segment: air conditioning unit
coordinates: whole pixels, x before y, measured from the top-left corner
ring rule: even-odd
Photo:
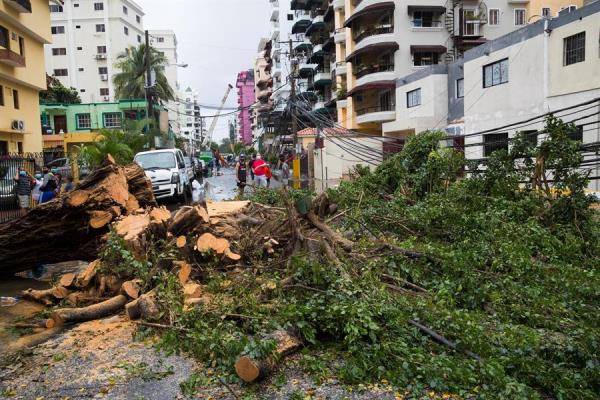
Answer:
[[[108,96],[103,96],[103,98],[102,98],[104,102],[108,102],[110,101],[110,97]]]
[[[105,60],[107,59],[107,55],[105,54],[98,54],[94,57],[98,60]]]
[[[108,81],[108,75],[104,74],[100,75],[101,82],[102,81]]]
[[[24,121],[22,120],[13,120],[11,126],[12,130],[16,130],[23,131],[25,128]]]

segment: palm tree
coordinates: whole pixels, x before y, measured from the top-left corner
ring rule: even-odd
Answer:
[[[141,99],[146,97],[145,84],[146,72],[146,45],[143,43],[136,47],[132,46],[118,56],[115,67],[121,71],[115,75],[113,79],[117,99]],[[150,46],[149,58],[150,56],[150,68],[155,74],[155,85],[153,88],[155,95],[162,101],[174,100],[174,94],[173,90],[170,86],[164,73],[167,62],[166,56]]]

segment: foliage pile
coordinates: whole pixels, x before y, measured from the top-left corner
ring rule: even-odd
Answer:
[[[402,152],[392,157],[372,173],[358,168],[355,178],[327,194],[340,210],[334,217],[345,236],[356,241],[355,249],[337,262],[314,261],[309,254],[295,254],[289,261],[283,249],[272,255],[259,251],[245,255],[245,263],[223,269],[216,261],[204,263],[198,276],[211,302],[185,308],[179,284],[171,275],[147,275],[146,287],[158,286],[158,298],[172,328],[163,332],[162,347],[191,354],[222,372],[233,374],[234,361],[242,353],[264,358],[273,351],[273,343],[260,338],[279,327],[299,333],[310,347],[324,348],[340,361],[330,371],[343,382],[351,384],[383,380],[419,395],[425,391],[450,392],[464,398],[528,398],[596,399],[600,394],[599,272],[600,234],[598,215],[589,208],[591,201],[584,193],[587,174],[578,168],[581,160],[578,144],[568,139],[575,127],[551,118],[547,121],[547,138],[538,146],[532,146],[525,136],[519,134],[508,151],[496,151],[484,165],[469,165],[470,174],[464,178],[462,154],[438,146],[444,134],[433,131],[410,139]],[[258,193],[260,201],[284,208],[290,195],[272,191]],[[125,253],[115,264],[131,263],[147,272],[154,261],[134,261]],[[447,339],[445,345],[432,340],[431,330]],[[166,244],[158,243],[156,253],[171,251]],[[306,193],[296,192],[293,197],[300,200]],[[546,185],[552,175],[554,190]]]

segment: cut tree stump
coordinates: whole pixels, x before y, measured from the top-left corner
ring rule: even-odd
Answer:
[[[125,294],[130,298],[135,300],[139,297],[141,289],[139,285],[143,282],[140,280],[130,280],[132,281],[127,281],[122,284],[121,288],[124,293]]]
[[[253,382],[259,379],[266,377],[276,366],[278,361],[284,357],[295,352],[301,348],[303,344],[301,340],[295,336],[284,330],[278,330],[266,336],[263,340],[275,340],[277,345],[273,355],[263,360],[257,360],[247,356],[243,356],[238,359],[235,364],[235,369],[238,376],[247,383]]]
[[[60,278],[59,283],[63,287],[67,288],[73,285],[77,275],[74,273],[67,273]]]
[[[210,221],[208,212],[202,207],[198,206],[192,207],[184,207],[178,211],[171,222],[168,227],[168,231],[175,236],[185,235],[195,230],[203,225],[208,225]]]
[[[192,299],[201,298],[203,294],[203,290],[202,286],[196,283],[188,283],[183,286],[184,299]]]
[[[176,247],[180,249],[185,247],[187,243],[187,239],[186,236],[185,236],[181,235],[183,236],[178,236],[176,240]]]
[[[43,263],[48,264],[69,261],[74,259],[91,260],[97,258],[102,238],[108,231],[108,221],[114,219],[114,207],[118,208],[120,214],[128,212],[128,202],[132,196],[142,207],[156,205],[151,185],[141,167],[135,164],[122,167],[107,159],[85,179],[77,185],[74,191],[62,194],[53,200],[35,207],[21,217],[0,225],[0,275],[8,275],[34,268]],[[91,230],[90,225],[101,227]]]
[[[224,254],[227,249],[229,249],[229,241],[226,239],[218,238],[210,233],[203,233],[198,239],[196,244],[197,250],[201,252],[205,252],[211,250],[218,254]]]
[[[118,313],[125,305],[128,299],[123,295],[119,295],[106,301],[82,308],[69,308],[59,309],[53,312],[50,319],[46,320],[46,328],[53,328],[57,326],[61,326],[65,324],[83,322],[102,318]]]

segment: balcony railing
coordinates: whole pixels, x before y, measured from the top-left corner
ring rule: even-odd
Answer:
[[[377,64],[373,65],[358,65],[356,68],[356,72],[355,74],[356,78],[360,78],[370,74],[382,72],[387,72],[394,71],[394,64],[390,64],[384,65]]]
[[[414,20],[412,21],[411,22],[411,26],[414,28],[441,28],[443,27],[443,23],[442,21],[422,20]]]
[[[9,6],[21,13],[30,13],[32,12],[32,8],[30,0],[4,0],[7,4]]]
[[[395,107],[394,105],[390,103],[385,103],[387,104],[376,105],[378,106],[367,107],[360,109],[356,109],[356,114],[359,116],[372,113],[381,112],[395,111]]]
[[[386,34],[393,33],[394,29],[394,25],[388,25],[384,26],[380,26],[366,27],[367,28],[358,32],[353,36],[355,43],[358,43],[364,39],[371,36]]]
[[[1,63],[15,67],[26,67],[25,57],[11,50],[7,49],[0,49],[0,63]]]

